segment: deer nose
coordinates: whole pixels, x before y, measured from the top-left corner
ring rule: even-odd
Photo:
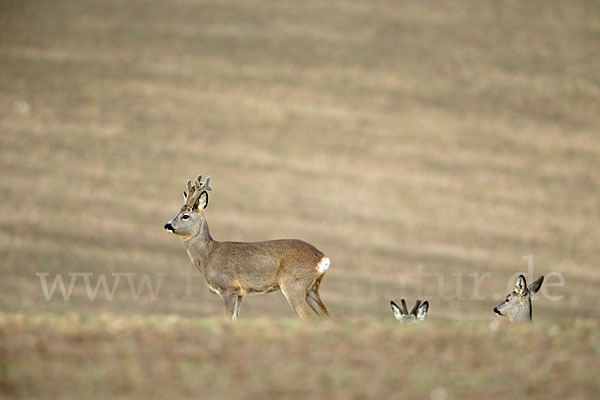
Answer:
[[[493,311],[498,315],[502,316],[501,312],[496,308],[498,307],[494,307]]]
[[[172,233],[174,232],[174,229],[170,223],[168,223],[164,225],[164,229]]]

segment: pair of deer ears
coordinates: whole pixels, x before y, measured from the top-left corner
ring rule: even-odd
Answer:
[[[208,193],[207,191],[203,191],[200,195],[199,197],[194,204],[192,208],[193,209],[202,209],[202,210],[206,208],[208,204]],[[188,201],[187,200],[188,194],[184,191],[183,193],[184,203]]]
[[[402,308],[400,307],[393,301],[389,302],[393,311],[395,317],[399,320],[408,315],[414,315],[418,320],[422,320],[425,318],[428,311],[429,305],[428,301],[421,303],[421,300],[417,300],[412,310],[409,313],[405,298],[401,298]]]
[[[519,275],[516,282],[515,291],[518,295],[524,296],[528,294],[535,296],[541,287],[544,280],[544,276],[540,276],[536,281],[527,286],[526,278],[522,275]]]

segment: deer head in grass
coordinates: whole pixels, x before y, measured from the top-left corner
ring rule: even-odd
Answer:
[[[540,276],[536,281],[527,286],[526,278],[520,274],[516,281],[515,290],[508,294],[503,302],[497,305],[493,311],[498,315],[508,317],[509,321],[521,321],[532,322],[532,305],[531,298],[537,294],[542,285],[544,280],[544,276]]]
[[[390,302],[391,307],[394,315],[396,319],[403,323],[417,323],[422,322],[425,318],[427,314],[429,306],[428,301],[422,302],[418,299],[410,312],[409,311],[405,299],[401,297],[401,303],[402,307],[400,307],[393,301]]]

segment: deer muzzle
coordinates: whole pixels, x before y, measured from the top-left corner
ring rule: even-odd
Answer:
[[[175,231],[171,224],[172,223],[168,223],[164,225],[164,229],[169,232],[172,233],[176,232]]]

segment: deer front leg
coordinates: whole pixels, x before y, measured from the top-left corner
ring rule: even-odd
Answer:
[[[225,292],[221,294],[224,301],[226,314],[228,318],[232,320],[236,320],[239,316],[239,312],[241,305],[242,296],[237,295],[237,293],[229,292]]]
[[[234,316],[235,320],[239,318],[240,307],[241,309],[242,296],[240,295],[238,295],[235,303]]]

